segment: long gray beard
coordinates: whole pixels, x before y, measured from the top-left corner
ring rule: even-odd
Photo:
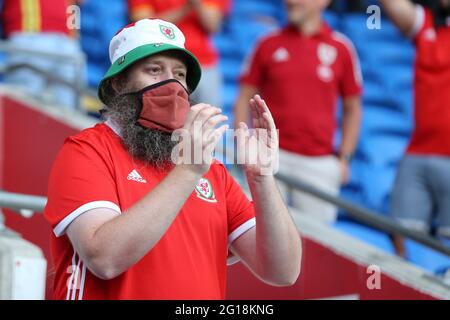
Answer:
[[[119,96],[113,99],[107,108],[104,114],[105,118],[109,118],[117,124],[121,129],[123,142],[126,148],[132,157],[140,160],[152,166],[159,171],[163,172],[168,170],[174,166],[171,160],[171,154],[174,147],[178,142],[176,141],[171,141],[171,134],[160,130],[144,128],[137,123],[137,112],[139,104],[138,97],[131,95]]]

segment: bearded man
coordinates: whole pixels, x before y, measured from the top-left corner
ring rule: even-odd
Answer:
[[[171,136],[177,130],[182,130],[190,145],[200,145],[202,154],[210,155],[228,127],[220,108],[201,103],[191,107],[188,94],[195,89],[201,77],[201,68],[196,58],[184,48],[184,35],[174,24],[156,19],[143,19],[124,28],[113,37],[110,44],[111,67],[99,85],[99,97],[107,107],[104,113],[106,121],[67,139],[55,162],[51,173],[45,215],[54,230],[51,241],[55,270],[54,298],[59,299],[225,299],[227,261],[240,259],[256,276],[266,283],[281,286],[294,284],[300,272],[301,246],[299,234],[280,195],[274,177],[265,170],[270,163],[258,161],[243,161],[253,201],[249,200],[223,165],[210,157],[193,163],[185,151],[180,152],[177,159],[172,159],[172,152],[178,141]],[[267,104],[256,94],[249,102],[254,115],[254,127],[267,131],[267,149],[274,152],[278,147],[277,131]],[[247,149],[251,139],[259,140],[260,136],[251,136],[247,127],[243,123],[238,138],[238,149]]]

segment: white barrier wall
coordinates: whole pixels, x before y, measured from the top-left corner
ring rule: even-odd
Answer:
[[[0,300],[39,300],[45,298],[45,289],[46,271],[47,263],[40,248],[33,244],[23,239],[19,235],[6,231],[0,231]]]

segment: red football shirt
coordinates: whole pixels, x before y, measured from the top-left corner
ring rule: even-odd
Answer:
[[[186,49],[192,52],[198,59],[202,66],[209,66],[215,64],[218,59],[218,54],[211,41],[210,40],[209,35],[200,24],[198,16],[196,12],[191,11],[182,19],[176,23],[185,36],[186,40]],[[178,9],[186,4],[188,0],[128,0],[129,7],[129,11],[138,10],[141,8],[149,8],[156,14],[162,14],[172,10]],[[229,0],[201,0],[205,5],[217,8],[225,15],[229,9]]]
[[[72,3],[66,0],[4,0],[1,16],[4,31],[6,36],[9,37],[14,32],[57,32],[66,34],[70,34],[67,24],[68,15],[66,12],[68,5]]]
[[[357,55],[350,41],[343,35],[333,31],[324,23],[319,33],[309,37],[305,36],[293,26],[289,26],[280,31],[268,36],[258,43],[254,51],[247,60],[241,79],[241,83],[256,86],[268,104],[278,128],[281,148],[299,154],[313,156],[333,154],[333,140],[336,124],[335,114],[337,98],[339,94],[345,97],[361,95],[361,74]]]
[[[147,194],[164,178],[165,174],[158,173],[152,167],[130,157],[117,134],[107,124],[99,124],[94,127],[68,138],[56,159],[50,176],[48,194],[48,202],[44,213],[54,230],[51,240],[51,248],[55,269],[54,298],[61,299],[225,299],[228,246],[231,242],[255,225],[254,207],[221,163],[214,163],[208,172],[199,182],[172,224],[158,243],[137,263],[121,275],[109,281],[101,280],[92,274],[74,250],[65,232],[69,224],[82,214],[89,214],[88,210],[95,208],[110,208],[120,214],[126,214],[127,209]]]
[[[417,18],[416,31],[414,40],[416,48],[415,75],[414,86],[415,118],[415,126],[407,153],[412,154],[416,154],[450,156],[450,25],[436,29],[434,26],[433,17],[431,11],[423,9],[421,6],[417,6]]]

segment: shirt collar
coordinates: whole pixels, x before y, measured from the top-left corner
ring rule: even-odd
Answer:
[[[120,137],[122,138],[122,131],[120,127],[114,120],[109,117],[108,117],[104,123],[115,133]]]
[[[315,37],[319,37],[319,38],[328,36],[332,31],[332,30],[325,21],[322,21],[321,27],[320,28],[315,34],[311,35],[311,38]],[[288,24],[285,29],[286,31],[290,33],[294,33],[303,37],[305,37],[305,35],[295,26],[291,24]]]

